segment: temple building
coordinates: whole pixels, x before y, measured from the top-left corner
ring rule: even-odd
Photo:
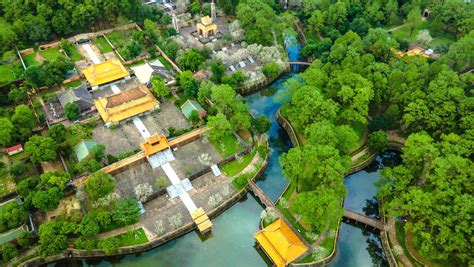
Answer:
[[[198,22],[197,25],[197,30],[200,37],[208,39],[211,36],[215,36],[217,33],[217,24],[213,22],[213,20],[212,18],[208,16],[205,16],[201,18],[201,22]]]
[[[140,85],[138,87],[113,95],[95,100],[94,104],[104,122],[107,126],[119,123],[136,116],[149,113],[151,111],[159,108],[159,102],[145,85]]]
[[[277,219],[277,220],[257,233],[255,237],[259,245],[276,266],[286,266],[306,253],[307,249],[306,245],[303,242],[282,219]]]
[[[96,87],[108,83],[127,77],[129,77],[129,73],[125,67],[121,63],[119,60],[115,59],[88,66],[87,68],[83,70],[83,73],[89,83],[92,87]]]

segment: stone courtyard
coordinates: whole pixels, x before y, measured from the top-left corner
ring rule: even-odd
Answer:
[[[116,155],[121,152],[134,150],[139,148],[139,144],[144,141],[134,124],[130,119],[129,121],[116,127],[108,128],[103,124],[99,124],[94,130],[93,139],[98,143],[105,145],[107,154]],[[169,133],[169,128],[173,127],[177,130],[185,129],[191,127],[191,125],[178,107],[171,103],[167,102],[160,103],[161,112],[154,111],[147,115],[140,117],[142,121],[151,134],[162,134],[168,137]]]

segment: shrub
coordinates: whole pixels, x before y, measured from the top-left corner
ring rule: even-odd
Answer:
[[[280,73],[280,68],[276,62],[271,62],[266,64],[265,64],[262,69],[262,73],[269,79],[272,80],[276,78],[277,78]]]

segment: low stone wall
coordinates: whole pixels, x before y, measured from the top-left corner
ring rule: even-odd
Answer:
[[[96,32],[79,34],[75,36],[68,38],[70,42],[74,43],[81,40],[93,39],[99,36],[108,34],[114,32],[125,30],[133,29],[133,28],[137,29],[137,27],[136,23],[130,23],[132,24],[128,24],[117,27]]]
[[[280,110],[279,108],[275,115],[278,122],[285,130],[289,136],[290,139],[294,147],[300,146],[300,144],[299,140],[295,131],[287,119],[282,116],[280,112]]]

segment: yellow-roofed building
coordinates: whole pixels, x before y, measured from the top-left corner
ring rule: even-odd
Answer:
[[[213,22],[212,18],[208,16],[203,16],[205,17],[202,17],[200,22],[197,23],[197,30],[199,35],[204,38],[209,38],[209,36],[215,36],[217,33],[217,24]]]
[[[83,70],[83,73],[86,78],[91,86],[93,87],[108,83],[129,76],[129,73],[125,67],[121,63],[119,60],[115,59],[88,66],[87,68]]]
[[[307,250],[306,246],[303,242],[282,219],[279,219],[274,222],[257,233],[255,237],[260,246],[276,266],[285,266],[304,254]]]
[[[106,124],[107,125],[117,124],[122,121],[127,119],[159,108],[159,102],[145,85],[141,85],[137,87],[111,96],[98,99],[94,101],[94,104],[101,117]]]
[[[165,136],[163,135],[154,135],[148,138],[147,138],[145,143],[140,144],[141,149],[144,151],[146,156],[149,156],[157,153],[166,149],[170,148],[170,146]]]

